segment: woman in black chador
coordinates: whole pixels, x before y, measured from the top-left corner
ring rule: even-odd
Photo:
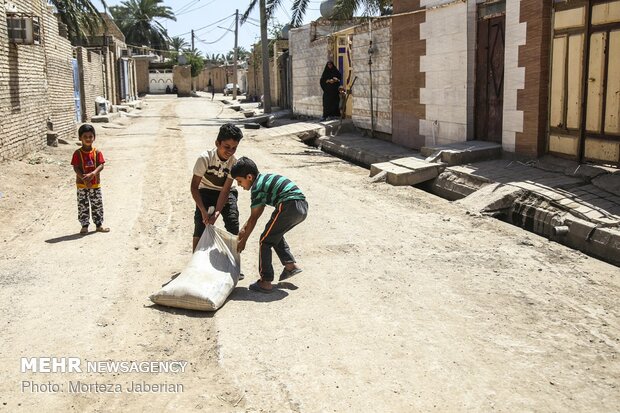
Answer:
[[[323,116],[321,120],[324,120],[329,117],[332,116],[340,117],[339,102],[339,88],[341,79],[341,75],[338,69],[334,66],[333,61],[329,60],[326,65],[320,80],[320,84],[323,91]]]

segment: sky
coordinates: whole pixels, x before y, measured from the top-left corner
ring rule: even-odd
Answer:
[[[235,9],[238,9],[240,17],[248,7],[250,0],[164,0],[163,5],[171,7],[177,18],[177,22],[165,19],[159,20],[162,25],[166,28],[170,37],[179,36],[185,38],[191,45],[191,29],[195,30],[195,47],[205,55],[225,54],[234,48],[234,19]],[[254,43],[260,40],[259,15],[258,3],[246,23],[239,26],[239,34],[238,45],[249,51]],[[275,17],[278,23],[285,24],[290,21],[292,0],[282,0],[282,7],[277,10]],[[321,17],[319,9],[322,0],[310,0],[304,20],[304,25]],[[123,0],[106,0],[108,6],[120,5]]]

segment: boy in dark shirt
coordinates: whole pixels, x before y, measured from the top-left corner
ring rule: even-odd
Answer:
[[[271,293],[273,289],[274,271],[272,265],[272,248],[274,249],[284,268],[278,280],[283,281],[301,272],[283,235],[307,218],[308,206],[305,196],[295,183],[283,176],[275,174],[261,174],[253,161],[246,157],[241,157],[233,166],[231,170],[231,176],[236,180],[237,184],[246,190],[251,190],[251,215],[240,231],[238,237],[238,252],[242,252],[245,248],[246,243],[266,205],[276,207],[260,238],[259,243],[259,273],[261,278],[249,287],[251,290],[264,293]]]

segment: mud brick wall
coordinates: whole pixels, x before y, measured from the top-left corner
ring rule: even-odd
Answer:
[[[136,75],[137,91],[139,95],[141,95],[149,93],[149,60],[145,58],[134,58],[136,69]]]
[[[372,108],[374,115],[375,131],[391,134],[392,130],[392,28],[391,19],[379,19],[372,22],[372,44],[373,48],[372,61]],[[372,128],[370,91],[371,87],[371,70],[368,52],[370,46],[371,34],[368,24],[363,24],[355,28],[352,45],[353,72],[358,78],[354,86],[352,96],[353,106],[352,115],[353,123],[358,127],[369,130]]]
[[[43,14],[44,45],[45,57],[45,70],[47,74],[48,91],[47,98],[54,129],[58,136],[66,140],[76,135],[76,123],[72,64],[73,54],[73,49],[69,41],[59,35],[57,18],[51,13],[51,8],[46,8]]]
[[[92,117],[96,115],[96,104],[95,100],[97,96],[104,96],[103,57],[99,53],[91,51],[82,47],[77,47],[76,52],[80,67],[81,95],[83,121],[89,121]]]
[[[320,86],[320,78],[328,59],[333,59],[333,45],[334,40],[330,37],[323,37],[313,40],[313,28],[311,24],[294,29],[289,32],[289,50],[292,60],[292,95],[294,113],[318,118],[322,116],[322,90]]]
[[[447,7],[426,10],[424,22],[420,24],[420,39],[426,41],[426,55],[420,58],[420,71],[425,73],[425,86],[420,91],[420,103],[426,106],[426,120],[420,120],[420,134],[425,136],[426,144],[448,144],[466,141],[468,134],[468,65],[469,46],[467,28],[468,12],[467,3],[457,3],[448,5],[451,1],[439,1],[421,0],[421,6],[429,8],[443,5]]]
[[[75,135],[75,112],[73,102],[72,69],[71,67],[72,49],[68,40],[59,36],[57,20],[43,2],[36,0],[13,2],[18,7],[18,12],[34,14],[40,18],[41,26],[41,45],[17,45],[9,43],[6,23],[5,0],[0,0],[0,159],[17,159],[44,146],[47,141],[47,120],[51,120],[60,138],[68,139]]]

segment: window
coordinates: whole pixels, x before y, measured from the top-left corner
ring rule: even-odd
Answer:
[[[7,28],[9,40],[10,42],[20,44],[32,44],[39,45],[41,40],[40,33],[40,21],[38,17],[34,16],[28,16],[21,14],[7,14]]]

